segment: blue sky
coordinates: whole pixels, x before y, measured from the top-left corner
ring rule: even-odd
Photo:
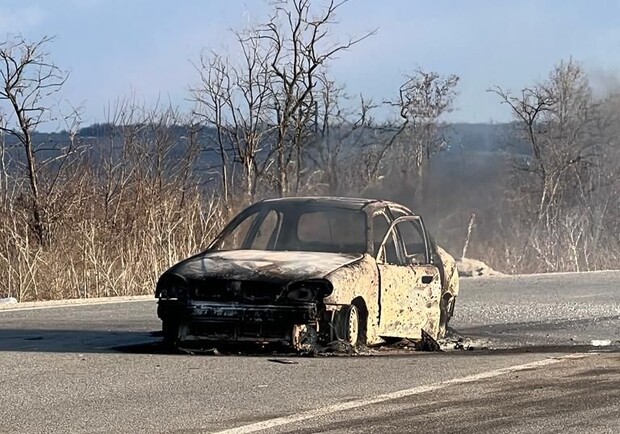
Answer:
[[[395,95],[403,75],[417,67],[460,76],[459,95],[449,120],[470,122],[505,121],[510,114],[487,89],[495,84],[516,90],[546,76],[555,63],[570,56],[583,63],[595,81],[605,83],[620,76],[620,1],[595,1],[475,0],[463,1],[351,0],[340,9],[334,35],[342,40],[378,28],[377,34],[339,56],[331,65],[333,75],[347,86],[350,93],[363,93],[378,101]],[[263,19],[268,12],[267,1],[233,0],[0,0],[0,36],[19,33],[29,40],[46,35],[57,35],[49,49],[53,60],[72,74],[62,93],[62,98],[83,107],[85,124],[104,120],[105,108],[118,99],[132,95],[138,101],[152,106],[158,99],[187,109],[188,88],[198,80],[192,62],[197,62],[202,49],[226,50],[233,45],[229,28],[238,29]]]

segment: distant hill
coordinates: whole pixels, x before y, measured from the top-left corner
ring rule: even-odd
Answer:
[[[481,167],[496,166],[498,160],[505,160],[506,154],[528,154],[527,147],[515,141],[514,125],[509,123],[495,124],[478,124],[457,123],[444,125],[442,133],[446,141],[446,148],[433,158],[433,171],[444,173],[448,170],[453,173],[472,174]],[[109,124],[95,124],[79,129],[77,140],[88,149],[88,157],[93,161],[98,161],[103,154],[107,155],[111,152],[120,152],[123,139],[121,130]],[[67,131],[50,133],[35,133],[34,140],[40,149],[37,157],[44,159],[58,154],[59,150],[69,145],[70,137]],[[168,134],[171,139],[177,138],[179,144],[170,152],[170,158],[184,154],[188,133],[187,126],[170,126]],[[22,161],[23,157],[19,143],[14,137],[5,136],[5,148],[9,164]],[[217,167],[219,163],[219,157],[215,151],[203,150],[200,154],[197,164],[199,170]],[[211,128],[204,128],[199,132],[198,140],[203,143],[211,142],[217,133]],[[350,142],[344,145],[353,151],[357,143]],[[371,130],[367,134],[373,134]]]
[[[459,149],[464,150],[489,151],[506,150],[509,143],[509,138],[514,126],[510,123],[491,124],[487,123],[454,123],[443,126],[443,133],[451,150]],[[93,124],[79,130],[77,135],[82,141],[94,142],[98,139],[109,139],[114,135],[118,135],[120,130],[109,124]],[[65,146],[69,140],[69,133],[64,131],[49,133],[34,133],[34,139],[37,144],[47,144],[51,146]],[[171,126],[171,134],[181,137],[187,134],[187,129],[183,126]],[[215,137],[215,130],[211,128],[203,128],[201,135]],[[10,136],[6,136],[7,145],[16,145],[16,140]]]

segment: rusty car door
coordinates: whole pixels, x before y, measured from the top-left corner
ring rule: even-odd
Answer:
[[[425,236],[421,236],[422,242],[414,244],[422,251],[407,251],[407,246],[402,241],[400,234],[402,224],[424,229],[418,216],[408,216],[396,219],[389,225],[379,246],[375,251],[380,279],[380,298],[379,335],[385,337],[397,337],[415,339],[420,339],[422,329],[433,337],[437,336],[439,325],[441,286],[438,268],[430,264],[429,248]],[[385,223],[378,217],[385,218],[384,213],[379,213],[373,220],[373,230],[378,223],[378,232],[382,232],[380,228]]]

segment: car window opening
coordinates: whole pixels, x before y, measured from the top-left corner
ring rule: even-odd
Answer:
[[[363,211],[344,208],[332,207],[324,207],[318,208],[308,207],[300,210],[291,208],[271,209],[265,212],[252,214],[243,219],[228,230],[214,247],[215,250],[241,250],[305,251],[360,254],[366,252],[366,215]]]

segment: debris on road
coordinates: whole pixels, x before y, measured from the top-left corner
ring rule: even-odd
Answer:
[[[438,342],[423,330],[422,333],[422,338],[419,340],[402,339],[388,345],[378,348],[382,351],[388,351],[386,352],[398,350],[432,352],[437,351],[441,352],[442,350]]]
[[[488,340],[474,339],[469,338],[462,335],[452,328],[448,328],[446,335],[446,337],[438,341],[441,351],[452,351],[457,350],[465,351],[482,350],[490,348],[490,343]]]
[[[282,364],[300,364],[298,363],[300,362],[289,359],[268,359],[269,362],[277,363]]]
[[[216,356],[221,354],[217,348],[211,348],[189,347],[180,347],[180,346],[176,348],[179,352],[190,355],[194,355],[198,354],[203,355],[212,355]]]

